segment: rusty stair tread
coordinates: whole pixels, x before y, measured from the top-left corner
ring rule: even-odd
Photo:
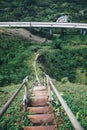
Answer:
[[[57,126],[55,124],[55,119],[52,107],[49,103],[48,98],[48,93],[46,87],[44,86],[38,85],[40,86],[35,86],[32,92],[31,97],[31,104],[30,104],[31,106],[26,109],[33,114],[29,115],[27,115],[27,116],[30,122],[31,121],[34,125],[34,126],[27,126],[23,129],[26,130],[57,130]],[[37,126],[35,126],[36,125],[37,123]]]
[[[44,113],[48,113],[49,112],[50,114],[51,108],[50,106],[44,106],[42,107],[30,107],[29,106],[28,111],[33,113],[36,114],[41,113],[39,114]]]
[[[29,127],[27,126],[23,129],[26,130],[57,130],[57,129],[56,125],[49,125],[47,126],[31,126]]]
[[[37,100],[44,99],[48,99],[48,96],[39,95],[41,96],[36,96],[29,98],[32,100]]]
[[[39,97],[44,96],[48,96],[48,94],[46,93],[42,93],[44,94],[40,93],[38,94],[32,94],[31,97]]]
[[[54,118],[54,114],[53,113],[51,114],[40,114],[32,115],[28,115],[29,120],[33,123],[46,123],[53,122]]]
[[[33,91],[31,96],[42,96],[40,95],[44,96],[42,95],[48,95],[47,91],[42,91],[44,92],[40,91]]]
[[[33,100],[31,102],[31,106],[41,106],[48,105],[47,101],[48,103],[48,97],[45,98],[33,98]]]
[[[34,87],[34,89],[32,90],[37,91],[42,91],[46,90],[46,87]]]
[[[47,93],[47,91],[45,90],[42,91],[38,90],[33,90],[32,93]]]
[[[47,95],[48,97],[48,93],[40,93],[42,92],[36,93],[37,92],[31,94],[33,95],[30,96],[40,96],[43,95],[41,96]]]

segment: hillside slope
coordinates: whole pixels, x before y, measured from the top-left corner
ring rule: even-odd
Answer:
[[[15,29],[9,28],[11,29],[6,29],[7,32],[17,37],[24,38],[22,39],[30,40],[41,43],[48,42],[49,43],[53,41],[46,39],[48,38],[44,38],[33,34],[28,30],[23,28],[13,28]]]
[[[52,77],[58,79],[56,80],[60,80],[65,77],[68,77],[69,81],[73,82],[77,82],[85,84],[87,84],[87,79],[86,81],[87,75],[87,65],[86,61],[87,57],[87,35],[81,35],[79,29],[53,29],[53,34],[51,37],[49,34],[49,29],[47,28],[30,28],[26,30],[21,28],[20,29],[16,28],[11,28],[13,29],[7,29],[7,34],[1,34],[0,44],[1,48],[1,54],[6,58],[2,58],[0,59],[1,65],[1,72],[3,76],[1,76],[1,83],[3,78],[3,77],[7,79],[8,78],[4,77],[3,68],[2,65],[4,62],[8,67],[8,63],[10,64],[14,64],[8,61],[12,60],[12,59],[10,55],[15,55],[13,54],[9,54],[9,51],[5,50],[8,48],[8,50],[13,47],[9,44],[10,43],[14,43],[13,46],[17,40],[18,44],[20,41],[23,47],[20,47],[20,45],[18,45],[18,48],[22,48],[22,51],[23,55],[28,55],[28,53],[24,54],[23,49],[28,52],[27,47],[29,50],[37,51],[41,49],[42,49],[41,54],[40,60],[46,69],[46,70]],[[54,0],[40,1],[42,0],[36,1],[38,0],[33,1],[23,0],[19,2],[15,0],[11,1],[12,0],[1,0],[0,3],[1,9],[0,15],[2,16],[0,20],[3,21],[54,21],[60,16],[65,14],[69,14],[69,22],[86,22],[87,18],[87,11],[86,7],[87,1],[85,0],[81,1],[73,0],[75,1],[68,0],[58,1]],[[45,44],[47,41],[53,43],[51,44]],[[31,47],[32,40],[36,41],[35,42],[34,42]],[[13,40],[15,36],[18,38],[16,40]],[[53,39],[52,40],[47,40],[47,38]],[[34,45],[37,41],[38,45]],[[14,49],[16,49],[17,45],[15,45]],[[39,45],[40,44],[38,43],[43,43],[43,45]],[[42,38],[39,36],[42,36],[46,38]],[[21,58],[20,58],[19,62],[23,59]],[[51,71],[52,69],[54,72],[53,74]],[[6,52],[3,53],[4,49]],[[43,46],[44,46],[45,45],[45,50]],[[25,40],[28,39],[28,41]],[[33,34],[30,33],[32,32]],[[13,78],[14,80],[14,75]]]
[[[2,30],[2,32],[0,34],[0,86],[7,85],[11,83],[18,83],[18,82],[20,83],[21,81],[25,76],[30,74],[32,70],[32,67],[29,63],[28,65],[28,61],[32,58],[32,52],[29,48],[30,43],[22,39],[15,37],[15,36],[8,33]]]
[[[11,0],[13,1],[9,0],[1,0],[0,3],[0,21],[54,21],[60,16],[65,14],[69,14],[70,16],[70,21],[75,22],[87,22],[87,1],[85,0],[80,1],[76,0],[61,0],[63,1],[59,0],[43,0],[45,1],[39,0],[21,0],[20,2],[16,0]]]

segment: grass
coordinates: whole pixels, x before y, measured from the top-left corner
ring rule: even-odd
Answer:
[[[84,129],[85,130],[87,130],[87,85],[83,85],[79,83],[71,83],[68,81],[69,80],[65,78],[65,80],[61,80],[61,82],[53,80],[54,82],[55,87],[57,88],[61,95],[63,97],[67,104],[68,105],[75,116],[76,118],[80,123]],[[54,105],[54,106],[57,111],[56,115],[57,117],[57,121],[59,130],[74,130],[74,129],[66,113],[63,108],[60,104],[56,99],[57,98],[55,98]],[[37,68],[38,74],[41,79],[42,75],[41,71],[39,67],[41,66],[40,63],[37,63]],[[55,94],[54,96],[55,97]]]
[[[59,91],[60,93],[63,97],[69,106],[72,112],[73,112],[77,119],[84,128],[84,130],[86,130],[87,128],[87,94],[87,87],[86,85],[74,84],[67,81],[65,83],[61,82],[54,82],[54,83],[56,87]],[[24,129],[25,126],[33,125],[27,118],[28,112],[24,112],[23,108],[21,107],[21,103],[23,98],[24,92],[24,86],[22,89],[15,100],[13,102],[4,115],[0,120],[0,129],[3,130],[20,130]],[[64,110],[57,101],[55,105],[56,110],[60,111],[60,114],[56,115],[59,119],[58,121],[59,125],[59,130],[74,130]],[[12,84],[12,85],[5,87],[1,87],[0,90],[4,91],[2,92],[0,92],[0,107],[2,107],[14,92],[18,89],[20,85],[16,85]],[[42,76],[42,73],[39,67],[42,66],[39,63],[35,65],[37,65],[37,69],[40,80]],[[33,80],[31,77],[29,84],[29,88],[32,84],[32,80]],[[30,62],[33,64],[33,61]],[[34,57],[33,58],[34,60]]]
[[[64,39],[67,43],[71,45],[72,44],[72,45],[87,45],[87,35],[80,35],[79,32],[75,32],[75,29],[74,32],[72,31],[72,33],[71,32],[67,32],[67,34],[64,35]],[[70,30],[71,31],[71,30]],[[69,34],[68,34],[69,33]],[[74,34],[73,34],[74,33]]]
[[[17,96],[7,110],[0,120],[0,130],[20,130],[24,129],[25,126],[32,126],[33,124],[28,120],[27,115],[29,115],[29,112],[25,111],[27,112],[25,112],[21,103],[22,103],[23,98],[25,89],[24,90],[24,85],[21,90]],[[0,87],[0,110],[3,106],[8,100],[17,90],[20,86],[20,84],[16,85],[12,84],[11,85],[3,87]],[[29,60],[27,62],[28,65],[31,65],[32,69],[32,73],[33,74],[29,75],[29,85],[28,83],[29,88],[31,88],[35,78],[33,64],[33,60],[34,62],[35,55],[32,55],[32,58]],[[31,94],[30,92],[29,94]]]
[[[14,93],[19,87],[19,85],[17,85],[11,84],[11,85],[4,87],[0,87],[0,100],[1,98],[0,103],[0,108],[3,106]]]
[[[64,83],[64,84],[60,82],[57,82],[55,85],[58,90],[67,103],[71,110],[74,114],[76,118],[80,123],[84,129],[85,130],[87,130],[87,86],[85,85],[75,84],[68,82]],[[66,127],[68,130],[73,130],[73,128],[71,124],[64,111],[63,109],[63,113],[62,117],[64,121],[63,125],[60,126],[60,128],[61,130],[65,130]]]
[[[60,92],[63,97],[66,101],[72,111],[78,120],[84,128],[86,130],[87,128],[87,87],[86,85],[74,84],[73,84],[69,82],[64,83],[64,84],[60,82],[56,82],[55,86]],[[4,115],[0,120],[0,130],[22,130],[25,126],[34,125],[28,121],[27,118],[26,118],[29,113],[28,112],[24,112],[23,108],[21,107],[21,103],[23,98],[24,92],[24,88],[22,88],[22,89],[15,100],[14,101],[8,109],[6,113]],[[0,87],[0,90],[3,92],[0,92],[0,109],[7,101],[19,87],[21,85],[16,85],[12,84],[6,87]],[[60,120],[61,118],[63,122],[59,127],[59,130],[73,130],[73,128],[66,114],[63,109],[59,104],[60,103],[56,103],[56,109],[61,110],[61,114],[57,116],[61,116]],[[47,50],[54,51],[56,51],[51,49],[51,46],[43,44],[37,45],[32,45],[30,49],[31,50],[35,52],[36,52],[39,50],[40,54],[41,52]],[[36,64],[38,75],[41,80],[42,80],[43,73],[41,72],[40,68],[41,64],[37,63],[39,64]],[[32,55],[31,61],[30,59],[27,64],[31,64],[31,66],[33,66],[33,62],[35,57],[35,55]],[[77,37],[72,37],[72,41],[75,46],[77,42],[75,43],[74,43],[76,38]],[[33,85],[32,84],[32,79],[33,77],[30,78],[29,86]],[[80,37],[76,39],[78,40],[77,41],[81,43]],[[84,46],[87,43],[87,42],[85,42],[84,41]],[[80,72],[78,72],[79,77],[80,76]],[[35,73],[33,72],[32,72],[33,75]],[[34,71],[33,68],[31,69]],[[86,41],[86,38],[85,40]]]
[[[32,125],[31,121],[30,123],[29,120],[27,119],[27,115],[30,113],[28,112],[26,112],[24,111],[21,103],[22,103],[22,101],[24,93],[24,87],[23,87],[16,98],[15,99],[9,107],[5,113],[0,120],[0,130],[20,130],[24,129],[24,127],[28,125]],[[0,93],[0,108],[3,107],[3,106],[13,94],[19,87],[21,85],[9,85],[11,86],[4,87],[0,87],[0,91],[1,90],[3,91],[3,93]],[[30,81],[29,86],[30,88],[31,83]],[[8,92],[6,95],[4,92]]]

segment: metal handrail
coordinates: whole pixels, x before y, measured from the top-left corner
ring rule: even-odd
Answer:
[[[25,86],[27,84],[28,76],[26,76],[26,77],[23,81],[20,87],[19,88],[13,95],[6,103],[2,108],[0,111],[0,118],[1,118],[8,108],[13,101],[20,91],[24,84]]]
[[[78,121],[75,117],[71,110],[70,109],[67,104],[61,96],[60,94],[53,84],[50,77],[47,75],[45,75],[48,80],[47,80],[49,84],[48,88],[50,85],[51,89],[52,90],[53,90],[57,97],[59,101],[63,107],[69,118],[72,124],[75,129],[76,130],[84,130]]]

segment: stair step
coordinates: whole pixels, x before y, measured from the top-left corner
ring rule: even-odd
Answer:
[[[48,94],[46,88],[46,87],[39,85],[40,86],[35,86],[32,92],[31,97],[31,107],[27,107],[29,108],[27,110],[33,114],[27,116],[30,122],[31,121],[34,125],[34,126],[27,126],[23,129],[26,130],[57,130],[57,126],[55,124],[54,118],[55,119],[52,107],[49,103],[48,98]],[[38,126],[35,126],[36,124]]]
[[[57,130],[57,127],[54,125],[50,125],[48,126],[34,126],[28,127],[28,126],[23,129],[25,130]]]
[[[34,89],[32,90],[37,91],[42,91],[46,90],[46,87],[34,87]]]
[[[43,95],[41,96],[47,95],[48,97],[48,93],[45,91],[41,92],[43,91],[33,91],[32,94],[32,96],[39,96]]]
[[[54,119],[54,114],[53,113],[51,114],[40,114],[32,115],[28,115],[29,120],[33,123],[48,123],[53,121]]]
[[[28,111],[33,113],[36,114],[48,113],[49,112],[50,114],[51,108],[50,106],[45,106],[43,107],[30,107],[29,106]]]
[[[33,89],[32,94],[43,94],[43,93],[47,94],[47,91],[43,90],[45,91],[41,91],[37,90],[39,91],[34,90]]]
[[[31,105],[34,106],[40,106],[47,105],[48,97],[42,97],[38,98],[34,97],[33,99],[32,97]]]
[[[36,96],[29,98],[32,100],[38,99],[36,100],[41,99],[48,99],[48,96],[41,95],[39,96],[34,95]]]
[[[44,96],[48,96],[48,94],[46,93],[37,93],[35,94],[30,95],[33,97],[35,96],[37,97]]]

